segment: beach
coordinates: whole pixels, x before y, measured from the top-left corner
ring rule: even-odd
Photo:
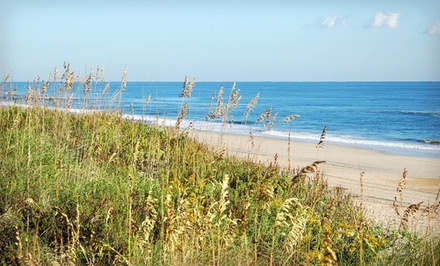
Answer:
[[[412,204],[423,202],[420,209],[410,221],[415,230],[424,230],[428,228],[439,231],[438,222],[438,215],[423,213],[423,209],[434,203],[440,187],[440,158],[393,155],[376,150],[332,144],[326,144],[320,149],[315,148],[318,143],[290,141],[290,169],[299,169],[318,161],[326,161],[318,166],[327,180],[330,188],[338,188],[343,190],[345,194],[349,194],[353,197],[355,204],[362,204],[368,217],[385,226],[395,228],[399,226],[401,219],[393,207],[393,201],[397,194],[396,190],[405,168],[407,172],[407,183],[403,193],[403,201],[399,208],[401,215],[406,208]],[[289,165],[288,158],[288,140],[267,137],[208,132],[204,131],[191,131],[190,136],[200,142],[205,143],[219,150],[225,148],[228,155],[246,158],[265,164],[273,162],[276,154],[278,164],[286,169]]]
[[[249,159],[267,165],[274,162],[275,156],[279,167],[296,171],[317,161],[326,161],[318,165],[331,189],[335,188],[343,191],[345,195],[351,195],[355,203],[362,206],[369,218],[382,225],[394,229],[398,229],[402,217],[397,214],[393,204],[397,195],[397,187],[406,168],[407,174],[407,181],[403,193],[402,201],[398,209],[401,215],[410,205],[422,202],[420,211],[435,203],[440,187],[440,158],[389,154],[379,150],[346,145],[324,143],[323,147],[318,150],[316,142],[309,142],[293,140],[289,143],[287,139],[277,138],[270,136],[234,134],[229,131],[223,131],[189,130],[189,135],[197,141],[208,145],[218,150],[226,149],[226,155]],[[424,232],[428,228],[440,232],[440,215],[436,213],[432,215],[419,211],[411,221],[414,229]],[[0,109],[11,106],[6,102],[0,102]]]

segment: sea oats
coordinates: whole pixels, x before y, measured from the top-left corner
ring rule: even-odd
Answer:
[[[16,94],[16,90],[12,83],[11,83],[8,89],[7,94],[7,98],[10,100],[12,100],[15,94]]]
[[[190,83],[189,86],[194,87],[194,86],[196,83],[196,77],[193,77],[193,78]]]
[[[400,205],[402,205],[403,199],[403,192],[406,186],[407,180],[407,170],[405,167],[404,169],[401,180],[399,182],[396,190],[398,195],[397,198],[400,201]]]
[[[128,65],[125,65],[123,72],[121,83],[121,90],[122,92],[125,91],[126,87],[127,79],[128,69]]]
[[[222,150],[220,151],[219,158],[220,161],[225,159],[225,158],[227,154],[227,150],[226,146],[223,146]]]
[[[4,85],[6,83],[7,83],[10,77],[10,73],[6,74],[5,73],[3,80]]]
[[[121,80],[121,84],[118,90],[114,92],[109,102],[109,105],[113,104],[116,100],[117,99],[119,98],[119,102],[123,101],[122,100],[122,94],[125,90],[127,85],[127,81],[128,65],[125,65],[125,66]]]
[[[207,119],[209,118],[209,114],[210,114],[214,113],[213,108],[213,104],[216,94],[216,92],[213,92],[211,96],[210,102],[208,115]]]
[[[265,120],[265,119],[269,119],[271,117],[272,109],[273,108],[268,108],[268,109],[261,113],[258,118],[257,121],[257,122],[261,122]]]
[[[187,112],[188,103],[185,103],[179,113],[179,115],[176,122],[175,127],[176,130],[178,131],[180,128],[181,123],[186,116]]]
[[[10,76],[9,72],[8,74],[5,74],[2,82],[0,85],[0,96],[2,93],[4,88],[7,83]]]
[[[130,109],[132,117],[133,119],[134,117],[134,107],[133,103],[130,103]]]
[[[65,91],[68,92],[72,89],[72,87],[75,82],[75,77],[76,79],[74,72],[70,70],[70,63],[66,63],[66,61],[63,66],[64,68],[64,72],[62,78],[63,79],[65,80]]]
[[[220,86],[220,87],[217,98],[217,106],[222,106],[223,102],[224,87],[222,86]]]
[[[269,108],[260,114],[257,120],[257,123],[263,122],[264,123],[263,126],[269,130],[273,127],[274,127],[276,118],[278,113],[273,114],[272,111],[272,107]]]
[[[255,141],[254,137],[252,133],[252,131],[248,132],[250,133],[250,140],[251,148],[254,149],[255,147]]]
[[[212,108],[210,108],[210,112],[208,114],[207,119],[211,119],[213,120],[218,118],[222,116],[224,112],[225,107],[223,105],[223,99],[224,87],[222,86],[220,86],[220,90],[219,90],[216,103],[217,103],[216,109],[213,112]],[[215,94],[213,94],[212,97],[215,97]]]
[[[150,93],[145,101],[145,105],[148,105],[150,103],[152,95],[150,94],[152,93]]]
[[[29,84],[28,87],[27,92],[25,97],[25,101],[29,103],[32,98],[33,94],[33,91],[31,86]]]
[[[410,205],[404,212],[402,216],[400,227],[406,230],[408,227],[409,217],[415,213],[419,210],[421,205],[423,202],[424,201],[420,202],[419,203]]]
[[[428,206],[422,211],[425,213],[432,214],[436,212],[440,205],[438,204],[435,204]]]
[[[67,104],[66,106],[68,110],[69,108],[70,110],[73,100],[73,95],[72,93],[68,99]],[[56,106],[56,103],[53,104]]]
[[[322,133],[320,137],[320,140],[316,147],[316,148],[320,149],[318,148],[324,148],[324,142],[326,135],[326,133],[327,125],[323,128]]]
[[[230,96],[229,101],[231,103],[235,101],[238,95],[240,90],[236,90],[235,87],[236,87],[236,83],[234,81]]]
[[[233,110],[236,109],[236,108],[241,100],[242,98],[242,96],[239,96],[238,99],[237,97],[233,103],[232,108]]]
[[[292,178],[292,181],[296,181],[297,178],[301,177],[305,177],[307,173],[318,173],[318,165],[322,163],[325,163],[325,161],[316,161],[309,165],[304,167],[299,171],[297,175]]]
[[[399,209],[399,204],[397,204],[397,196],[395,196],[394,198],[393,205],[393,209],[397,212],[395,213],[399,216],[401,216]]]
[[[58,67],[55,67],[54,72],[53,80],[55,83],[58,79]]]
[[[195,129],[194,128],[194,124],[192,120],[189,124],[188,128],[186,129],[189,130]]]
[[[245,120],[245,124],[246,122],[248,117],[258,102],[258,101],[260,94],[261,93],[257,93],[257,95],[249,101],[248,106],[247,104],[246,110],[244,114]]]
[[[101,85],[103,85],[105,81],[104,78],[104,69],[98,64],[96,69],[95,78],[96,80],[100,80]]]
[[[49,81],[46,81],[46,83],[43,79],[42,84],[42,93],[45,94],[47,93],[47,90],[50,84]]]
[[[297,118],[298,118],[301,116],[297,114],[293,114],[288,116],[287,116],[282,119],[281,122],[284,123],[289,123],[296,119]]]
[[[187,87],[188,83],[188,77],[186,76],[185,75],[183,87],[185,89]]]
[[[104,88],[103,92],[103,96],[106,96],[104,95],[108,94],[110,87],[110,83],[107,83]]]
[[[223,100],[224,88],[225,87],[221,86],[218,94],[217,101],[217,107],[215,113],[218,118],[224,111],[224,106]]]
[[[52,97],[51,98],[50,96],[49,101],[53,103],[51,104],[55,107],[58,107],[58,100],[56,98]]]
[[[188,85],[188,81],[187,77],[185,77],[183,90],[180,94],[179,97],[183,98],[187,98],[191,97],[192,91],[196,81],[196,77],[195,76],[189,84]]]
[[[238,95],[240,90],[236,90],[235,87],[236,87],[236,83],[234,81],[229,99],[228,100],[224,107],[222,109],[222,115],[221,113],[222,118],[222,122],[225,123],[230,119],[230,115],[234,112],[233,111],[238,105],[241,100],[242,97]]]
[[[88,74],[84,83],[84,94],[83,92],[84,99],[88,97],[87,96],[91,88],[92,76],[92,74]]]

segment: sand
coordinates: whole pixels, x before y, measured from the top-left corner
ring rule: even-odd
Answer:
[[[320,165],[320,169],[325,175],[330,187],[341,187],[346,194],[352,195],[356,205],[362,204],[369,218],[387,227],[395,229],[399,227],[401,219],[392,206],[394,199],[397,194],[396,189],[405,167],[407,170],[407,184],[403,194],[403,202],[399,209],[401,214],[409,205],[423,202],[419,212],[410,217],[410,228],[418,232],[440,232],[439,212],[430,214],[422,211],[428,206],[434,203],[440,187],[440,159],[424,157],[391,155],[380,151],[332,144],[325,144],[323,149],[316,149],[316,143],[290,141],[290,163],[291,169],[304,167],[318,160],[327,161]],[[273,162],[276,153],[278,156],[278,163],[283,167],[288,167],[288,140],[265,137],[253,137],[253,144],[250,135],[232,135],[201,131],[192,131],[191,136],[200,142],[208,144],[217,149],[226,148],[229,155],[249,158],[257,162],[266,163]],[[363,171],[362,192],[360,178]]]

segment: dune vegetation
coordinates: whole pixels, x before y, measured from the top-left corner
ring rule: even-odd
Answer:
[[[319,161],[295,171],[280,168],[276,157],[270,165],[262,165],[248,159],[228,157],[224,150],[217,150],[192,140],[185,131],[175,127],[153,126],[123,118],[117,107],[118,99],[125,89],[125,71],[120,87],[98,111],[90,112],[85,109],[97,100],[88,98],[88,91],[95,86],[102,86],[102,95],[108,92],[107,84],[102,82],[96,72],[79,78],[65,65],[65,72],[59,80],[57,70],[49,80],[54,83],[39,81],[30,87],[22,106],[12,105],[0,109],[0,263],[7,265],[440,265],[440,244],[438,236],[419,236],[408,228],[392,230],[381,227],[366,218],[361,206],[354,205],[350,196],[327,185],[325,174],[319,171]],[[84,112],[72,113],[69,92],[75,87],[83,90]],[[6,101],[13,95],[13,87],[5,79],[0,90]],[[182,98],[189,95],[195,81],[185,83]],[[184,119],[187,104],[183,104],[177,121]],[[54,86],[55,97],[47,95],[49,86]]]

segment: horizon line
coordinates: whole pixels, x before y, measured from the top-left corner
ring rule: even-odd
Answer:
[[[217,80],[205,80],[197,81],[196,79],[196,83],[209,82],[221,82],[234,83],[232,82],[257,83],[265,82],[268,83],[377,83],[381,82],[396,83],[400,83],[407,82],[405,83],[428,82],[440,82],[440,80],[369,80],[371,81],[365,80],[327,80],[329,81],[323,80],[318,81],[308,80],[299,81],[289,80],[254,80],[223,80],[225,81]],[[127,80],[126,83],[133,82],[179,82],[183,83],[183,80]],[[28,83],[41,82],[45,80],[37,81],[32,81],[28,80],[26,81],[20,80],[22,81],[10,81],[13,83],[18,82],[22,83],[26,82]],[[104,83],[110,82],[111,83],[120,83],[122,80],[111,80],[109,81],[104,81]],[[59,81],[54,82],[64,82],[60,79]],[[99,80],[95,82],[100,82]],[[49,82],[53,82],[55,81],[51,81]]]

